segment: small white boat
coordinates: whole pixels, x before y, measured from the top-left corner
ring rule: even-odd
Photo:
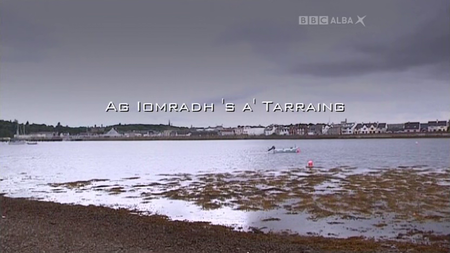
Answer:
[[[272,153],[300,153],[300,149],[297,147],[296,146],[287,148],[283,148],[279,149],[275,148],[275,146],[273,146],[267,151],[272,151]]]

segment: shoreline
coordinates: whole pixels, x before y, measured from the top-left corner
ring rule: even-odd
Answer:
[[[231,136],[163,136],[141,137],[74,137],[68,140],[63,139],[62,137],[44,138],[31,138],[26,140],[31,141],[38,141],[42,142],[59,141],[179,141],[183,140],[192,141],[221,140],[314,140],[359,139],[403,139],[426,138],[450,138],[450,132],[434,132],[432,133],[409,133],[387,134],[360,134],[356,135],[352,134],[346,135],[290,135],[248,136],[237,135]],[[4,138],[2,141],[6,141]]]
[[[378,241],[357,237],[342,239],[281,234],[264,234],[259,231],[249,232],[242,232],[234,231],[228,227],[201,222],[173,221],[162,215],[138,215],[129,210],[121,209],[113,209],[105,207],[62,204],[19,198],[12,198],[0,196],[0,208],[4,217],[0,221],[0,252],[7,252],[65,252],[69,251],[84,252],[308,252],[312,253],[337,252],[448,252],[449,234],[447,244],[419,244],[391,241]]]

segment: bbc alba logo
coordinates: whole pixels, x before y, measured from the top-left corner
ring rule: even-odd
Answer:
[[[366,16],[357,16],[357,21],[355,22],[354,23],[352,17],[340,17],[318,16],[299,16],[299,25],[338,25],[355,24],[360,24],[365,27],[364,18],[365,20]]]

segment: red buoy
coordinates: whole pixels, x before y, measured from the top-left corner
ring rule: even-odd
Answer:
[[[313,161],[311,160],[309,161],[308,162],[308,167],[311,168],[314,166],[313,163]]]

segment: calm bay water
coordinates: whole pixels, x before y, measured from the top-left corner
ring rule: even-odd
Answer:
[[[36,145],[0,145],[0,192],[12,197],[31,197],[66,203],[91,204],[121,206],[169,215],[172,219],[207,221],[228,225],[269,227],[274,230],[291,229],[301,233],[312,231],[322,234],[334,234],[346,236],[360,235],[360,231],[352,232],[341,227],[331,227],[320,221],[308,221],[300,214],[289,218],[291,222],[260,223],[261,217],[277,216],[286,217],[280,212],[249,212],[237,211],[226,208],[209,211],[205,211],[194,205],[180,200],[152,200],[144,203],[137,197],[141,192],[112,195],[96,191],[84,191],[70,190],[63,192],[52,192],[49,183],[58,183],[97,179],[109,179],[113,185],[127,187],[139,183],[146,183],[158,180],[158,174],[195,173],[201,172],[214,173],[224,173],[239,170],[283,170],[291,168],[304,168],[308,161],[312,160],[316,167],[325,170],[341,166],[357,167],[352,173],[364,173],[374,169],[422,166],[437,172],[448,171],[450,164],[450,139],[375,139],[373,140],[256,140],[210,141],[156,141],[56,142],[40,143]],[[297,154],[273,154],[266,151],[272,145],[282,148],[296,145],[302,151]],[[371,224],[367,224],[367,235],[372,236],[385,233],[373,228]],[[444,230],[450,228],[447,224],[440,227]],[[354,226],[365,226],[362,222]],[[435,231],[437,225],[430,225]],[[131,177],[135,180],[125,180]],[[302,227],[294,225],[301,223]]]

